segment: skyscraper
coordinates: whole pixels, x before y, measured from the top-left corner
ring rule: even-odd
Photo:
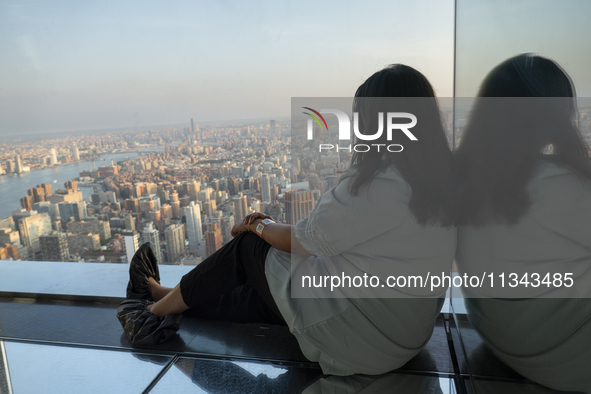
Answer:
[[[271,135],[273,135],[274,136],[276,132],[276,127],[275,120],[270,120],[270,129]]]
[[[39,238],[42,235],[51,233],[52,229],[50,216],[46,213],[41,213],[39,214],[35,214],[27,217],[23,217],[18,220],[18,225],[22,243],[28,248],[29,256],[42,250],[41,249]]]
[[[71,201],[67,202],[62,202],[58,204],[59,210],[59,214],[62,219],[67,220],[72,217],[73,217],[75,221],[81,221],[87,217],[87,209],[85,201]]]
[[[127,214],[124,218],[125,224],[125,229],[129,231],[137,230],[136,229],[135,224],[135,220],[131,214]]]
[[[165,235],[167,246],[167,258],[169,263],[173,264],[179,261],[181,257],[185,254],[185,245],[184,228],[182,224],[175,224],[168,227],[165,231]]]
[[[238,193],[238,195],[232,198],[234,206],[236,220],[241,220],[248,214],[247,197],[243,195],[241,194],[243,193]]]
[[[14,173],[15,171],[15,165],[13,161],[9,159],[6,162],[6,172],[9,173]]]
[[[127,263],[131,263],[133,257],[135,253],[139,247],[139,234],[135,231],[123,231],[122,234],[124,241],[126,255],[127,259]]]
[[[198,199],[198,193],[200,190],[200,183],[199,183],[195,181],[188,183],[187,188],[188,186],[188,191],[189,197],[191,201],[197,201]]]
[[[187,230],[187,235],[189,243],[189,249],[193,251],[198,251],[201,256],[204,251],[202,246],[204,241],[203,238],[201,217],[200,208],[199,204],[196,204],[192,201],[189,206],[184,208],[186,220]]]
[[[313,192],[308,190],[294,190],[285,192],[285,215],[287,223],[295,225],[300,220],[308,216],[310,212],[314,209],[315,204]]]
[[[262,202],[266,203],[270,203],[271,201],[271,188],[270,179],[268,174],[264,173],[261,178],[261,186]]]
[[[194,122],[192,118],[191,119],[191,133],[195,132],[194,131]]]
[[[15,157],[15,161],[16,165],[15,172],[20,173],[24,172],[23,167],[21,160],[20,155],[16,155]]]
[[[221,219],[221,224],[222,240],[223,244],[227,243],[228,242],[232,239],[231,233],[231,229],[232,229],[235,223],[234,217],[233,215],[229,215],[227,216],[223,216]]]
[[[72,152],[72,159],[75,161],[79,161],[80,159],[79,151],[76,145],[73,145]]]
[[[209,228],[206,232],[205,237],[206,243],[206,247],[207,257],[222,247],[222,235],[221,230],[218,225],[219,224],[214,222],[209,224]]]
[[[50,164],[52,165],[56,165],[57,163],[57,153],[56,149],[52,148],[50,149],[49,150],[50,160]]]
[[[143,235],[143,240],[142,238],[143,243],[150,243],[151,247],[156,258],[158,263],[163,263],[163,258],[160,245],[159,235],[159,231],[153,227],[153,223],[149,222],[144,228]]]
[[[56,204],[51,204],[51,203],[47,201],[44,201],[33,204],[33,209],[40,213],[44,212],[48,213],[50,217],[52,222],[57,220],[60,219],[61,214],[60,216],[59,206]]]
[[[43,235],[39,238],[41,249],[43,255],[43,259],[47,261],[69,261],[69,252],[67,240],[67,237],[65,233],[53,233]]]

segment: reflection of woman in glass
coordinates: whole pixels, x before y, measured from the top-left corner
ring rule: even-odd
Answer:
[[[456,258],[460,271],[471,274],[494,272],[497,281],[494,288],[470,290],[475,298],[465,299],[469,320],[497,357],[522,375],[551,388],[591,392],[591,302],[590,298],[591,254],[591,165],[588,148],[574,123],[576,111],[574,88],[567,74],[553,61],[533,55],[519,55],[502,63],[492,70],[483,82],[456,155],[459,182],[458,249]],[[508,280],[511,273],[519,273],[517,287],[501,289],[498,275],[504,273]],[[554,281],[554,273],[573,273],[574,286],[567,288]],[[542,284],[546,273],[550,273],[551,285]]]
[[[413,130],[420,140],[411,142],[403,133],[396,133],[389,142],[386,133],[371,143],[384,145],[405,143],[404,152],[390,153],[383,149],[353,155],[353,167],[341,177],[337,186],[324,194],[310,215],[293,226],[270,222],[262,229],[259,224],[265,215],[255,213],[231,230],[235,238],[186,275],[174,290],[165,288],[152,281],[152,293],[157,302],[151,308],[152,314],[163,315],[183,312],[189,308],[197,316],[241,322],[255,321],[287,324],[308,359],[319,362],[326,374],[348,375],[356,373],[379,374],[401,367],[428,343],[442,304],[442,298],[363,298],[367,289],[354,289],[355,298],[291,298],[291,259],[308,268],[307,275],[328,276],[379,274],[377,270],[387,268],[390,274],[400,274],[409,267],[425,273],[449,271],[455,250],[456,232],[453,226],[456,194],[451,152],[447,143],[433,89],[425,77],[413,68],[395,64],[372,76],[357,89],[354,111],[360,114],[359,128],[363,134],[376,134],[378,113],[363,106],[364,98],[391,97],[418,97],[420,102],[415,108],[420,122]],[[413,287],[415,294],[425,290]]]

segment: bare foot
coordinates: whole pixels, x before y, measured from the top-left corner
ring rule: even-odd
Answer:
[[[169,293],[172,289],[160,285],[153,277],[149,277],[148,282],[149,280],[149,287],[151,295],[155,302],[160,300]]]

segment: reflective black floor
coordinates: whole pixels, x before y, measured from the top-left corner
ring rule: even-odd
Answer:
[[[307,361],[300,351],[296,340],[285,327],[206,321],[184,318],[178,337],[162,345],[139,349],[130,346],[115,316],[117,305],[96,303],[5,298],[0,300],[0,393],[186,393],[404,393],[555,393],[527,381],[497,360],[483,344],[462,315],[441,314],[429,343],[422,352],[400,369],[392,373],[375,377],[362,376],[346,377],[323,376],[317,364]]]

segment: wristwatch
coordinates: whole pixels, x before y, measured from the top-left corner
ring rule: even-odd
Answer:
[[[265,219],[258,223],[258,224],[255,230],[258,235],[262,238],[262,234],[264,227],[271,223],[276,223],[276,222],[270,219]]]

